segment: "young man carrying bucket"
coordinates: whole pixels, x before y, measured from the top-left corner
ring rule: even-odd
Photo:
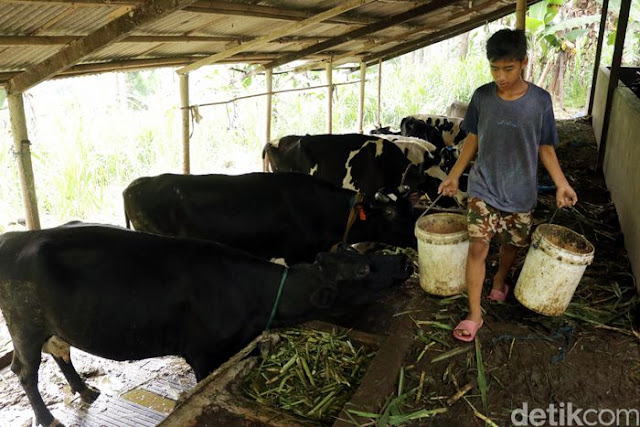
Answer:
[[[533,209],[537,201],[537,170],[539,158],[556,185],[556,202],[558,207],[573,206],[577,201],[577,195],[564,176],[555,153],[558,138],[550,95],[547,91],[523,79],[523,71],[527,65],[527,43],[524,31],[503,29],[491,36],[486,46],[493,81],[478,88],[474,93],[462,126],[468,134],[459,158],[446,179],[439,187],[439,193],[451,196],[458,192],[459,177],[475,157],[475,163],[471,169],[468,182],[468,228],[470,240],[466,269],[466,283],[469,301],[469,315],[454,328],[454,337],[463,341],[472,341],[483,323],[481,309],[481,294],[486,272],[485,262],[489,251],[489,242],[496,235],[501,237],[499,265],[488,300],[503,301],[510,290],[505,281],[519,248],[529,245]]]

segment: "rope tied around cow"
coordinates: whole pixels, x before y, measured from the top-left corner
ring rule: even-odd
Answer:
[[[288,273],[289,269],[288,267],[284,267],[284,268],[279,285],[276,297],[267,323],[265,329],[266,332],[270,331],[270,328],[275,316],[281,298],[282,292]]]
[[[338,242],[333,245],[330,250],[331,252],[335,252],[340,244],[341,243],[346,243],[347,239],[349,233],[351,228],[355,222],[357,215],[362,221],[366,221],[366,214],[362,206],[362,202],[364,199],[364,194],[357,192],[351,199],[351,206],[347,220],[344,233],[341,242]]]

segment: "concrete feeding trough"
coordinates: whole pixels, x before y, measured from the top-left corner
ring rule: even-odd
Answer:
[[[353,344],[356,353],[359,346],[369,352],[376,352],[383,340],[381,336],[343,328],[339,326],[322,322],[310,322],[300,327],[264,333],[252,342],[195,387],[186,401],[165,419],[161,426],[208,425],[215,420],[218,425],[242,421],[244,425],[330,425],[340,412],[342,405],[332,408],[331,414],[321,420],[317,417],[304,417],[290,410],[259,403],[247,391],[248,384],[260,365],[285,344],[282,336],[290,331],[304,329],[317,332],[334,333],[342,335]],[[342,402],[346,402],[357,389],[357,384],[353,383],[347,389],[343,388]],[[360,379],[364,376],[369,365],[363,365]],[[315,406],[322,407],[322,402],[316,402]],[[282,379],[273,382],[277,387]],[[320,375],[316,375],[316,381],[321,380]],[[274,377],[278,377],[278,373],[274,373]]]

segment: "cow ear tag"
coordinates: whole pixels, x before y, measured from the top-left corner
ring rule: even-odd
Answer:
[[[366,219],[366,216],[363,205],[362,207],[361,205],[359,208],[359,219],[363,221],[367,220]]]

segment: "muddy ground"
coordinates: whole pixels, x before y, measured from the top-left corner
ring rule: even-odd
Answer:
[[[575,211],[556,211],[551,181],[541,173],[539,203],[535,213],[536,224],[548,222],[555,213],[553,222],[570,228],[584,235],[595,247],[595,260],[587,269],[568,310],[561,317],[545,317],[525,308],[511,294],[505,303],[483,303],[485,325],[479,330],[477,343],[462,344],[451,337],[451,330],[466,313],[465,295],[448,298],[429,296],[420,287],[415,277],[364,310],[324,320],[368,332],[386,334],[397,316],[411,316],[415,321],[414,344],[405,358],[402,397],[389,396],[391,415],[410,414],[426,409],[443,411],[431,417],[408,421],[406,425],[477,426],[484,424],[475,411],[500,426],[511,424],[511,413],[526,403],[529,409],[555,407],[618,409],[640,409],[640,343],[637,295],[614,206],[611,202],[602,175],[594,170],[597,154],[592,128],[586,118],[557,121],[561,140],[557,153],[564,170],[580,199]],[[163,392],[157,385],[154,392],[174,401],[179,388],[190,388],[195,382],[187,365],[174,358],[129,363],[108,361],[73,350],[78,371],[93,385],[103,390],[104,398],[119,396],[129,390],[144,388],[145,377],[168,378],[169,382],[178,385]],[[45,354],[40,372],[43,397],[54,413],[80,425],[87,410],[74,399],[51,358]],[[0,372],[0,426],[21,426],[30,423],[31,409],[14,375],[6,368]],[[497,245],[489,256],[485,295],[489,291],[491,278],[497,267]],[[417,294],[423,296],[422,304],[416,311],[406,312],[406,303]],[[100,400],[91,407],[108,415],[113,411],[109,400]],[[513,286],[523,263],[526,253],[520,253],[510,282]],[[461,390],[468,390],[462,396],[446,403]],[[169,412],[168,408],[155,408],[160,414]],[[453,350],[459,352],[436,362]],[[371,426],[380,420],[371,418]],[[394,371],[388,374],[401,377]]]

